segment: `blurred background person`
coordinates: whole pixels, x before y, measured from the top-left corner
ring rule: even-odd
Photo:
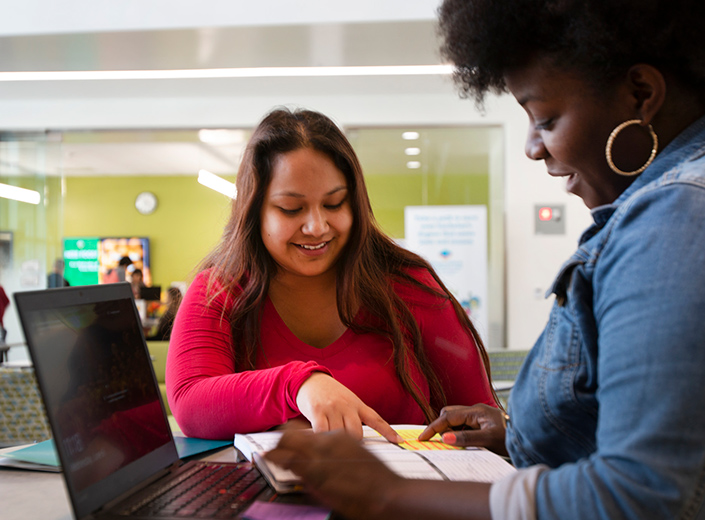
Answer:
[[[0,284],[0,343],[4,343],[6,336],[7,332],[4,327],[3,320],[4,315],[7,308],[10,304],[10,301],[6,293]]]
[[[143,273],[141,269],[134,269],[130,277],[130,281],[133,294],[135,299],[139,299],[143,296],[141,294],[142,288],[146,287],[143,278]]]
[[[47,276],[47,287],[52,288],[65,287],[70,286],[69,282],[64,278],[64,270],[65,264],[63,259],[57,258],[54,263],[53,267],[53,271]]]
[[[156,333],[148,339],[159,341],[169,341],[173,324],[173,323],[182,300],[182,294],[179,288],[175,287],[170,287],[167,291],[166,310],[159,320]]]
[[[127,280],[127,270],[129,266],[133,264],[132,260],[127,256],[123,256],[119,261],[117,266],[107,271],[103,279],[102,283],[112,283],[123,282]]]

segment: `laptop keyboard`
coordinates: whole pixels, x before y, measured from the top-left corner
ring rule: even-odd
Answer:
[[[259,472],[250,464],[229,465],[215,464],[203,464],[195,467],[137,502],[120,513],[125,516],[152,517],[233,518],[243,511],[267,486]]]

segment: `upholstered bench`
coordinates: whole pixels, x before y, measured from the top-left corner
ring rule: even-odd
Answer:
[[[529,351],[530,350],[504,350],[500,351],[488,351],[490,361],[491,373],[497,395],[501,403],[506,409],[509,396],[511,390],[518,373]]]
[[[35,375],[32,367],[20,367],[0,366],[0,447],[5,447],[42,441],[50,438],[51,434],[41,397],[40,397]]]

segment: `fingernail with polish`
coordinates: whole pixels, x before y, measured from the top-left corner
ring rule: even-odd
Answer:
[[[456,436],[455,434],[451,432],[447,432],[442,435],[442,439],[444,443],[450,444],[454,444],[456,441]]]

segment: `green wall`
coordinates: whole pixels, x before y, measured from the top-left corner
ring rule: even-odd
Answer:
[[[385,175],[368,175],[365,180],[375,216],[382,229],[393,238],[404,238],[404,207],[423,205],[488,205],[489,197],[489,175],[450,174],[425,176],[414,174]]]
[[[202,259],[217,243],[229,215],[230,201],[227,197],[199,184],[195,176],[140,176],[66,177],[66,192],[64,204],[64,236],[144,236],[150,239],[153,285],[168,286],[175,281],[190,281],[194,269]],[[158,197],[158,208],[150,215],[142,215],[134,208],[135,197],[142,191],[151,191]]]
[[[190,281],[194,269],[202,259],[217,243],[229,215],[230,203],[226,197],[198,184],[195,176],[152,176],[136,177],[113,176],[109,177],[66,177],[63,226],[64,236],[144,236],[150,238],[153,284],[166,286],[175,281]],[[404,207],[408,205],[475,204],[488,204],[488,175],[447,174],[442,176],[404,175],[367,175],[366,182],[375,215],[383,230],[395,238],[404,237]],[[138,193],[146,190],[155,193],[159,201],[158,209],[151,215],[141,215],[135,210],[134,201]]]

